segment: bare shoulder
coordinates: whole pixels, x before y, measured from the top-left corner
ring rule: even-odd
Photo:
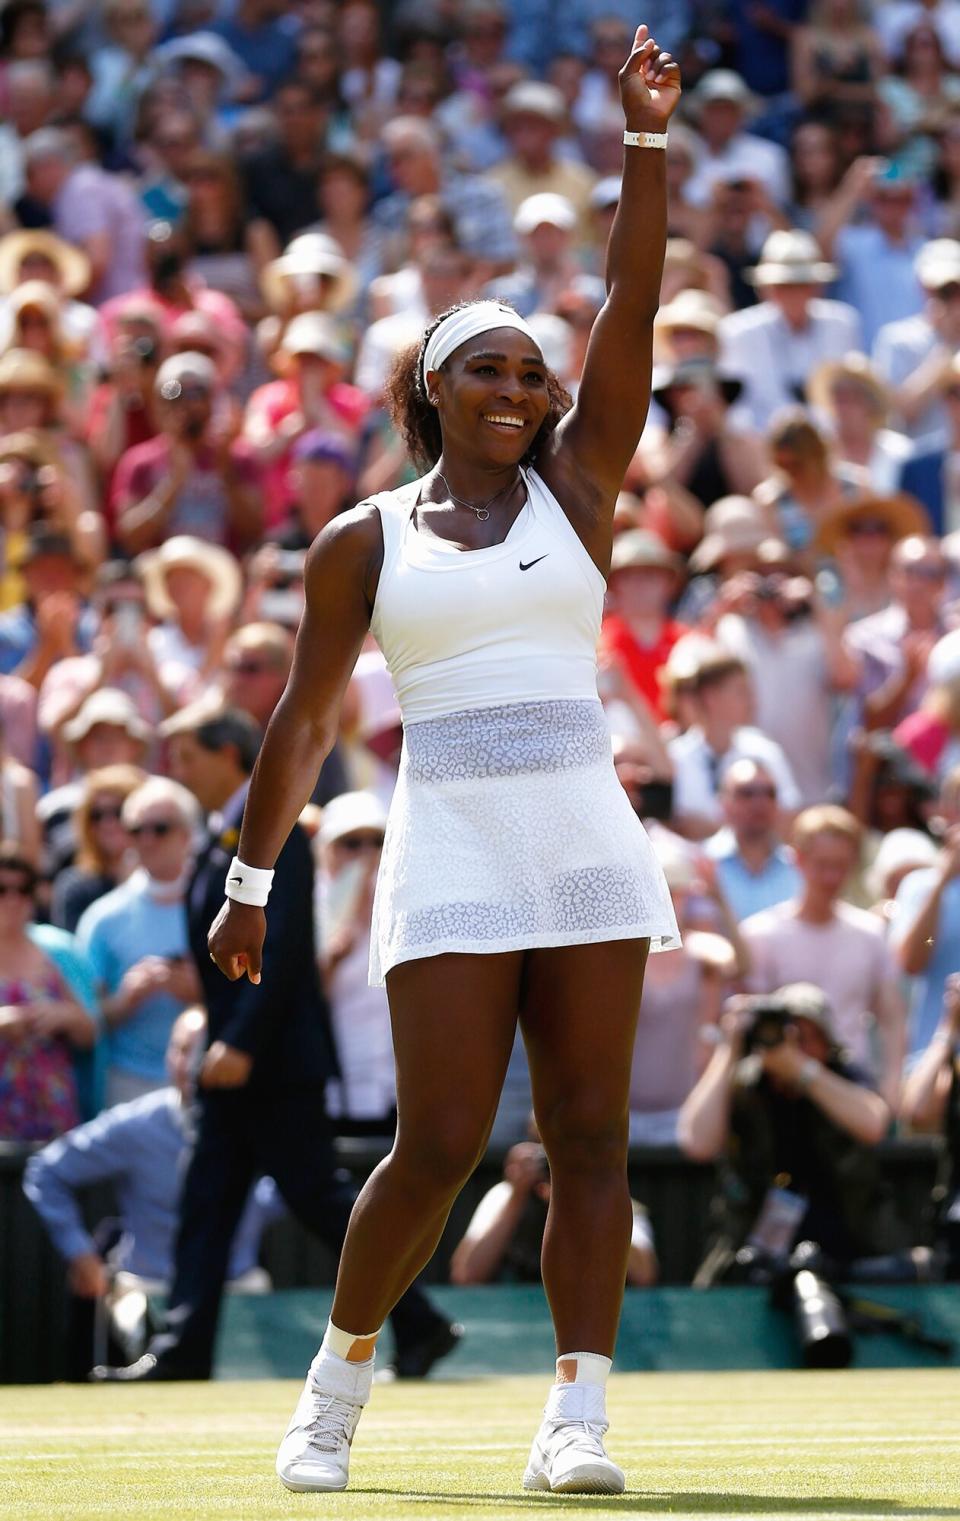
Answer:
[[[365,502],[333,518],[319,533],[308,552],[305,570],[305,579],[308,596],[314,595],[327,597],[335,590],[341,598],[345,592],[360,593],[370,609],[373,605],[384,552],[384,544],[380,512],[373,502]]]

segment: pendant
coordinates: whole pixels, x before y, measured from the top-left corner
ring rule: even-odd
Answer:
[[[485,508],[475,509],[479,520],[484,521],[488,519],[490,515],[489,511]]]

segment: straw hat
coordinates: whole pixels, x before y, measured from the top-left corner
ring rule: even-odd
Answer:
[[[350,305],[355,295],[357,284],[355,272],[336,240],[322,233],[306,232],[297,236],[289,243],[281,256],[267,264],[261,275],[261,287],[268,305],[276,311],[284,311],[290,304],[289,281],[301,277],[331,277],[333,284],[325,305],[328,310],[338,311]]]
[[[838,275],[837,267],[824,259],[818,243],[811,233],[800,229],[782,229],[770,233],[763,245],[759,263],[743,277],[753,285],[830,284]]]
[[[670,549],[657,534],[645,529],[635,528],[618,534],[614,537],[610,571],[611,575],[625,569],[660,569],[670,571],[678,575],[682,574],[685,568],[683,558]]]
[[[135,562],[142,576],[149,612],[157,619],[164,620],[174,615],[175,609],[166,586],[166,575],[172,568],[187,567],[196,570],[206,577],[211,587],[208,615],[215,622],[233,614],[239,601],[242,587],[241,573],[233,555],[225,549],[189,535],[178,535],[169,539],[158,549],[142,553]]]
[[[855,383],[870,395],[879,414],[885,418],[890,409],[891,397],[889,389],[866,356],[857,352],[850,352],[841,359],[828,361],[817,368],[807,383],[807,395],[811,405],[823,414],[831,415],[833,411],[832,390],[837,382],[845,380]]]
[[[704,536],[691,555],[689,563],[692,572],[699,574],[712,570],[728,555],[743,553],[756,553],[764,542],[771,537],[768,526],[755,502],[749,497],[733,495],[718,500],[704,514]]]
[[[681,291],[658,312],[655,323],[658,333],[668,333],[679,328],[695,329],[714,337],[723,312],[715,297],[700,289],[690,288]]]
[[[38,254],[51,262],[57,268],[61,290],[69,297],[75,297],[87,289],[91,276],[90,262],[84,252],[49,231],[42,229],[25,229],[9,233],[0,240],[0,293],[8,294],[14,290],[20,281],[20,267],[29,254]]]
[[[820,553],[833,556],[853,526],[865,520],[881,520],[887,525],[891,539],[895,542],[915,534],[928,535],[932,530],[927,512],[921,503],[907,493],[884,495],[864,492],[846,500],[828,514],[818,527],[814,547]]]
[[[38,469],[58,463],[58,453],[51,445],[49,440],[40,433],[33,430],[22,430],[0,437],[0,462],[16,460],[25,462]]]
[[[40,354],[32,350],[21,348],[12,348],[0,357],[0,393],[12,390],[24,390],[45,392],[52,400],[60,401],[63,389],[61,380],[53,366]]]
[[[52,325],[59,325],[62,309],[62,303],[57,291],[47,282],[37,279],[31,279],[20,284],[12,291],[8,299],[8,309],[17,316],[27,309],[35,309],[41,311],[50,321]]]
[[[64,725],[62,732],[63,738],[69,745],[75,745],[84,739],[94,727],[101,724],[123,729],[130,737],[145,745],[150,738],[151,731],[138,712],[132,700],[124,691],[114,688],[101,688],[88,696],[73,719]]]

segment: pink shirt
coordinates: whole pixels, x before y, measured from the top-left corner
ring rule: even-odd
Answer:
[[[369,398],[358,388],[343,382],[336,382],[326,392],[323,398],[332,415],[324,424],[325,431],[341,433],[349,443],[355,440],[370,406]],[[262,478],[266,527],[271,528],[283,523],[290,513],[293,497],[289,480],[293,445],[262,466]],[[247,414],[247,427],[252,416],[265,423],[272,433],[284,419],[300,409],[300,398],[296,383],[282,378],[260,387],[250,397]]]
[[[842,901],[837,903],[832,921],[824,926],[799,921],[795,902],[787,902],[758,913],[744,921],[740,929],[751,956],[752,968],[748,983],[754,992],[770,992],[792,982],[815,982],[829,998],[838,1039],[857,1064],[872,1072],[876,1069],[869,1032],[880,988],[887,982],[898,983],[898,975],[885,938],[883,922],[877,917]]]

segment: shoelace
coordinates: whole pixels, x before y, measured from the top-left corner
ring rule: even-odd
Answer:
[[[582,1450],[586,1449],[596,1455],[607,1458],[602,1441],[603,1430],[596,1425],[584,1421],[557,1423],[554,1428],[554,1436],[558,1449],[562,1451],[568,1446],[575,1445]]]
[[[321,1453],[336,1454],[343,1442],[348,1440],[348,1435],[356,1413],[356,1404],[317,1391],[313,1396],[314,1408],[313,1418],[305,1428],[310,1435],[309,1445]]]

